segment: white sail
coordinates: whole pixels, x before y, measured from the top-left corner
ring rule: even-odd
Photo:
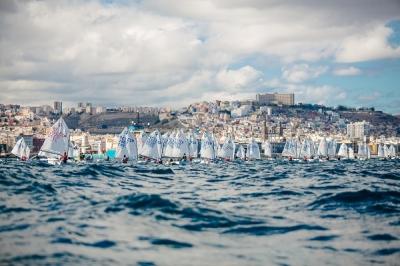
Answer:
[[[41,148],[39,154],[40,155],[50,158],[59,158],[59,156],[64,154],[64,151],[68,153],[69,145],[69,141],[70,133],[68,128],[62,117],[52,126],[52,127]]]
[[[284,148],[282,152],[282,156],[285,157],[289,157],[296,158],[298,157],[297,150],[297,145],[296,140],[292,139],[288,139],[285,144]]]
[[[188,139],[187,139],[185,134],[181,131],[179,131],[175,138],[173,153],[173,156],[171,156],[177,158],[181,158],[184,156],[188,156],[189,154],[189,144]]]
[[[366,155],[367,153],[366,158],[369,159],[371,158],[371,153],[369,145],[366,145],[366,152],[367,150]]]
[[[227,138],[221,148],[219,152],[219,157],[225,159],[230,160],[234,160],[235,152],[235,145],[234,141],[230,138]]]
[[[301,158],[301,150],[302,146],[299,140],[295,140],[294,145],[295,143],[295,156],[293,157],[297,158]]]
[[[286,140],[282,153],[283,158],[284,157],[288,157],[292,156],[290,152],[290,150],[291,140]]]
[[[214,141],[211,136],[207,133],[204,133],[201,142],[200,157],[205,159],[209,159],[211,160],[215,159],[216,155],[214,147]]]
[[[198,156],[198,141],[194,134],[192,133],[189,138],[189,156],[193,158],[197,158]]]
[[[357,154],[359,158],[363,158],[366,159],[370,157],[370,151],[369,146],[365,143],[359,143],[358,146],[358,152]]]
[[[350,159],[354,159],[355,158],[354,151],[352,147],[349,147],[348,150],[348,158]]]
[[[16,143],[11,152],[11,153],[15,155],[21,159],[24,157],[25,159],[29,159],[30,151],[29,147],[28,146],[22,137],[16,142]]]
[[[263,146],[264,150],[264,155],[269,158],[273,157],[272,156],[272,147],[270,142],[268,141],[266,141]]]
[[[386,145],[384,145],[383,149],[384,147],[384,157],[386,157],[386,158],[390,156],[390,152],[388,146]]]
[[[342,158],[347,158],[349,157],[349,153],[347,145],[344,143],[342,143],[340,147],[337,155]]]
[[[149,158],[157,160],[161,159],[162,153],[162,149],[161,145],[162,141],[161,140],[160,133],[156,130],[151,133],[146,139],[144,143],[141,151],[141,155]]]
[[[311,158],[312,154],[311,148],[311,144],[310,140],[306,139],[301,143],[301,146],[299,158],[305,158],[303,157],[310,158]]]
[[[396,150],[393,144],[391,146],[390,144],[389,152],[391,157],[396,157]]]
[[[175,144],[175,139],[176,135],[175,133],[171,133],[169,136],[167,141],[165,145],[164,152],[163,156],[166,157],[173,157],[173,152]]]
[[[236,157],[241,159],[244,160],[246,156],[245,151],[242,145],[239,145],[239,147],[236,153]]]
[[[211,134],[211,138],[213,142],[214,152],[215,150],[215,156],[216,156],[220,153],[220,149],[221,147],[218,141],[217,142],[217,138],[213,135],[215,134]]]
[[[261,159],[260,154],[260,152],[258,144],[254,139],[251,139],[250,143],[247,146],[246,156],[248,160],[257,160]]]
[[[328,156],[330,157],[334,157],[336,156],[337,142],[334,140],[332,140],[328,142]]]
[[[322,138],[324,139],[321,139],[320,143],[319,143],[317,155],[320,156],[327,156],[328,154],[328,147],[327,143],[326,138]]]
[[[144,144],[148,136],[148,134],[144,132],[143,131],[137,140],[138,155],[139,154],[143,153],[141,151]]]
[[[74,158],[74,145],[71,143],[73,142],[69,142],[68,157],[69,158]]]
[[[126,146],[127,156],[129,160],[137,160],[138,158],[137,140],[136,139],[128,129],[126,132],[125,138],[126,136]]]
[[[27,160],[28,160],[30,156],[30,149],[28,145],[26,145],[24,151],[24,155],[26,159]]]
[[[128,156],[127,143],[127,134],[128,130],[129,129],[125,128],[124,129],[120,134],[118,138],[118,143],[116,149],[116,158],[118,159],[122,159],[125,155],[126,157]]]
[[[384,145],[380,144],[378,146],[378,155],[377,153],[378,158],[384,158],[385,156]]]

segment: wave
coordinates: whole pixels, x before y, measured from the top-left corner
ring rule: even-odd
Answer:
[[[291,232],[300,230],[315,231],[323,231],[328,230],[327,228],[320,226],[316,225],[298,224],[300,225],[288,226],[262,226],[238,227],[224,231],[225,234],[229,233],[230,234],[247,234],[261,236],[277,234],[285,234]]]
[[[192,231],[201,231],[205,229],[216,228],[225,228],[240,225],[258,224],[262,222],[251,218],[232,215],[216,210],[203,207],[186,207],[182,205],[163,198],[160,195],[136,193],[119,197],[118,197],[114,203],[105,209],[105,213],[118,212],[125,210],[129,210],[129,213],[133,215],[152,215],[158,220],[172,220],[176,222],[172,225]]]
[[[152,245],[161,246],[165,246],[170,247],[176,249],[186,248],[190,248],[194,246],[190,243],[179,241],[163,238],[144,237],[139,237],[139,240],[144,240],[149,241]]]
[[[365,189],[353,192],[343,192],[332,195],[331,193],[324,194],[308,205],[313,209],[321,208],[325,210],[334,210],[338,208],[353,208],[360,212],[390,213],[396,212],[400,212],[399,203],[400,205],[400,192],[396,191],[372,191]]]

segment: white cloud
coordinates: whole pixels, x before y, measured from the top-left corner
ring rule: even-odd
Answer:
[[[262,78],[263,74],[259,71],[248,65],[236,70],[224,69],[218,72],[216,76],[216,80],[218,85],[224,89],[231,90],[241,90],[256,86],[262,82]]]
[[[282,68],[282,77],[289,82],[298,83],[300,83],[310,79],[316,78],[327,71],[328,68],[325,66],[320,66],[312,67],[307,64],[296,64],[298,65],[293,65],[289,67],[286,67]]]
[[[286,91],[290,92],[295,93],[296,97],[296,102],[310,103],[314,103],[327,105],[331,106],[335,105],[343,100],[347,97],[347,93],[343,89],[336,87],[328,85],[316,86],[306,85],[302,85],[286,84]]]
[[[389,44],[388,39],[392,33],[391,29],[382,25],[378,25],[373,28],[365,30],[364,32],[350,36],[344,39],[336,55],[336,60],[339,62],[343,62],[347,63],[389,58],[400,58],[400,47],[393,47]]]
[[[333,71],[334,75],[341,76],[352,76],[359,75],[363,72],[360,69],[352,66],[344,68],[338,68]]]
[[[87,100],[100,104],[115,103],[137,105],[159,105],[168,104],[181,105],[205,97],[229,96],[246,97],[267,82],[263,74],[265,70],[246,61],[247,58],[255,58],[263,64],[285,65],[283,76],[288,82],[299,83],[315,78],[327,71],[326,67],[314,67],[321,60],[330,61],[333,57],[340,61],[391,57],[395,48],[387,47],[387,38],[390,34],[384,26],[388,21],[399,17],[400,8],[396,1],[387,1],[383,4],[373,0],[356,0],[348,5],[327,1],[284,2],[251,0],[247,1],[173,1],[153,0],[123,3],[103,4],[99,1],[14,1],[0,2],[0,80],[4,81],[0,90],[0,99],[35,104],[52,98],[70,102]],[[364,40],[360,34],[369,32],[372,22],[379,27],[370,34],[366,34],[366,40],[375,40],[363,54],[352,54],[354,47]],[[27,91],[38,91],[34,99]],[[11,84],[19,81],[24,81],[20,87]],[[308,87],[299,87],[299,94],[302,88],[308,92]],[[231,66],[246,65],[240,69]],[[312,7],[313,15],[308,15]]]

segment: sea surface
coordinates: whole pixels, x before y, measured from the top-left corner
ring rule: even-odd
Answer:
[[[368,265],[373,264],[400,265],[400,160],[383,161],[375,160],[350,162],[342,161],[314,162],[307,163],[276,161],[241,162],[174,166],[166,166],[150,164],[124,165],[120,163],[54,166],[38,162],[28,163],[3,160],[0,164],[0,265],[217,265]]]

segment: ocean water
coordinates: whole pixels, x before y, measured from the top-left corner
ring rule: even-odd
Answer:
[[[56,166],[48,166],[40,162],[26,163],[14,161],[0,162],[0,264],[21,265],[227,265],[339,265],[400,264],[400,161],[385,161],[372,160],[352,162],[339,161],[302,163],[277,161],[263,161],[247,163],[220,163],[208,165],[162,166],[152,164],[132,165],[122,165],[118,163]]]

